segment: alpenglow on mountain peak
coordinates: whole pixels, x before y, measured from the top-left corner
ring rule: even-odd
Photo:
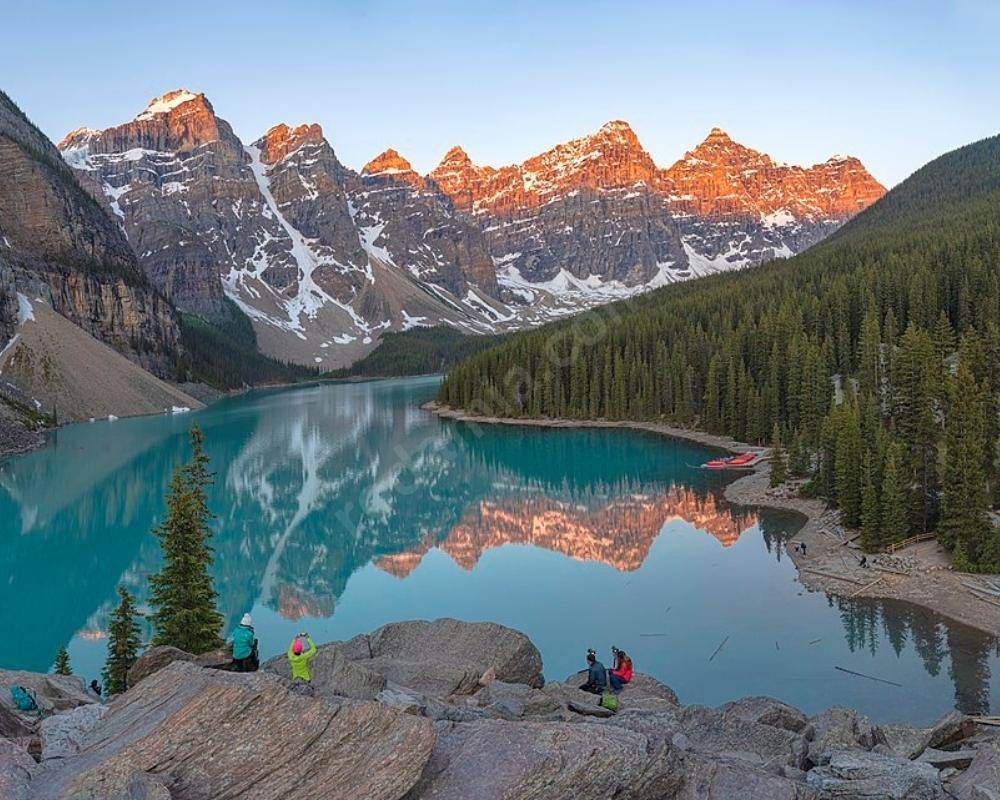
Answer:
[[[59,143],[64,157],[124,231],[149,279],[182,310],[225,323],[235,312],[250,319],[263,352],[281,359],[330,369],[350,362],[374,348],[382,332],[443,323],[473,333],[497,332],[536,325],[665,284],[791,255],[819,240],[885,192],[857,160],[833,160],[811,167],[782,165],[713,128],[703,142],[666,169],[659,168],[630,125],[619,118],[513,165],[477,165],[460,145],[452,147],[430,173],[422,177],[396,149],[386,149],[358,171],[341,164],[319,124],[276,124],[252,144],[242,142],[203,94],[179,88],[154,99],[135,119],[100,131],[79,128]]]
[[[137,116],[136,120],[150,119],[159,114],[166,114],[187,103],[195,101],[207,102],[204,94],[192,92],[184,88],[173,90],[151,100],[143,112]]]

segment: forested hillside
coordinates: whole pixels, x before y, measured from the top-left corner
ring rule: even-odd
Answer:
[[[279,361],[266,356],[257,349],[256,337],[249,319],[234,306],[229,322],[215,324],[195,315],[180,313],[181,340],[184,350],[179,373],[185,380],[200,381],[220,390],[229,390],[270,383],[287,383],[316,378],[319,374],[317,369]],[[227,297],[224,302],[231,305]]]
[[[436,326],[428,328],[420,327],[403,332],[390,332],[383,335],[377,348],[372,352],[349,367],[330,373],[335,377],[363,376],[368,377],[390,377],[436,373],[449,369],[465,358],[502,342],[506,337],[502,335],[477,335],[465,334],[449,326]]]
[[[444,380],[438,398],[447,405],[506,416],[666,420],[777,447],[777,471],[812,477],[807,488],[839,504],[845,524],[862,527],[864,545],[870,550],[924,531],[938,530],[961,568],[1000,571],[1000,539],[989,523],[990,490],[997,494],[998,391],[1000,387],[1000,136],[951,152],[925,166],[833,236],[799,256],[736,275],[718,276],[665,288],[639,298],[517,336],[460,364]]]

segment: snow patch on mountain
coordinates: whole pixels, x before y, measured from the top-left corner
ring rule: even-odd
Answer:
[[[136,117],[136,120],[145,120],[152,119],[155,115],[167,113],[173,109],[186,102],[196,99],[197,95],[187,90],[176,90],[178,91],[169,92],[151,101],[144,111]]]
[[[313,274],[318,265],[318,261],[303,235],[291,225],[281,212],[270,188],[266,166],[261,160],[259,147],[250,144],[245,149],[251,161],[250,166],[261,194],[274,217],[290,238],[292,245],[291,254],[298,268],[298,276],[294,295],[283,300],[293,330],[304,331],[302,316],[313,319],[328,302],[346,311],[359,331],[370,333],[371,327],[350,305],[339,301],[327,293],[316,283]]]

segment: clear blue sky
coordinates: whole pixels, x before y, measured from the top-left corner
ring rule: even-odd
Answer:
[[[7,4],[0,34],[0,85],[53,140],[81,124],[102,128],[133,118],[152,97],[179,86],[206,93],[218,112],[248,142],[277,122],[319,122],[343,161],[356,169],[387,146],[394,146],[422,172],[431,169],[450,146],[460,143],[478,163],[510,164],[618,117],[629,121],[658,164],[668,165],[718,124],[738,140],[792,163],[815,163],[837,152],[859,155],[879,180],[891,186],[936,154],[1000,131],[1000,2],[992,0],[741,2],[600,2],[587,0],[515,2],[226,2],[173,0],[147,12],[134,3],[33,1]]]

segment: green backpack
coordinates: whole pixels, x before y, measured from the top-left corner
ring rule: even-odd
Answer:
[[[611,692],[604,692],[601,698],[600,705],[601,706],[617,714],[619,707],[619,701],[617,696]]]

